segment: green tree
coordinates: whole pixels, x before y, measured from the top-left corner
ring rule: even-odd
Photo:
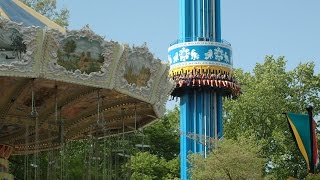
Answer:
[[[15,30],[11,35],[10,38],[12,42],[11,44],[11,48],[12,48],[16,58],[21,59],[22,57],[22,53],[26,53],[26,48],[27,50],[25,43],[23,42],[23,38],[22,38],[20,33],[19,35],[19,32]]]
[[[64,8],[60,10],[57,9],[57,1],[55,0],[19,0],[21,1],[35,10],[41,14],[47,17],[52,20],[58,24],[63,27],[67,27],[68,25],[69,14],[69,10],[65,8]]]
[[[51,176],[49,179],[56,179],[60,177],[60,164],[63,160],[65,170],[63,174],[64,177],[70,177],[73,179],[82,179],[84,173],[88,169],[85,163],[85,159],[87,151],[89,145],[88,141],[74,141],[72,142],[68,142],[67,146],[65,149],[64,156],[61,155],[59,150],[55,150],[44,152],[39,153],[38,161],[40,165],[38,167],[39,179],[48,179],[47,174],[50,174]],[[10,157],[10,172],[14,175],[16,179],[23,179],[26,172],[25,165],[27,165],[29,173],[29,179],[33,179],[32,176],[34,176],[34,169],[31,165],[34,161],[34,155],[29,154],[28,157],[28,162],[29,163],[25,164],[25,155],[18,156],[14,156]],[[53,159],[49,159],[47,154],[52,153]],[[53,163],[49,169],[48,165],[49,161],[52,161],[49,163]]]
[[[132,156],[130,160],[126,165],[130,169],[132,174],[130,179],[137,180],[151,180],[156,179],[154,180],[163,179],[173,179],[178,177],[177,171],[178,169],[177,167],[179,164],[178,158],[174,159],[170,161],[167,161],[163,158],[156,155],[151,154],[148,152],[140,152],[133,156]]]
[[[201,155],[197,154],[190,155],[190,165],[191,167],[190,172],[191,178],[196,180],[201,179],[209,180],[218,179],[228,179],[232,180],[247,179],[262,179],[265,159],[259,156],[260,147],[252,139],[243,137],[239,137],[237,140],[229,139],[225,139],[216,143],[218,143],[218,147],[208,154],[207,158],[205,158]]]
[[[319,180],[320,178],[320,174],[308,174],[308,176],[304,179],[309,180]]]
[[[262,145],[262,152],[267,158],[265,173],[272,176],[276,179],[285,179],[290,176],[300,178],[306,177],[306,165],[294,142],[285,117],[282,113],[285,112],[306,113],[305,107],[309,104],[314,105],[315,109],[314,114],[319,116],[320,104],[320,75],[314,74],[314,63],[299,64],[294,70],[286,71],[286,62],[284,57],[275,58],[271,56],[267,56],[263,64],[257,64],[252,73],[244,72],[238,69],[235,73],[242,86],[243,94],[238,98],[234,100],[230,99],[225,102],[225,137],[234,139],[245,134],[253,134],[254,138]]]
[[[166,159],[169,160],[176,158],[179,154],[180,150],[179,141],[179,110],[176,106],[174,109],[170,111],[151,126],[147,127],[144,131],[147,137],[148,143],[150,143],[151,147],[151,153],[157,155]]]
[[[144,150],[148,150],[148,152],[139,152],[131,157],[131,160],[127,162],[126,167],[131,170],[131,179],[178,179],[180,170],[179,166],[179,110],[176,106],[172,111],[168,111],[164,116],[151,125],[145,128],[143,132],[144,136],[135,136],[135,142],[142,142],[145,144],[150,145],[150,148]]]
[[[76,44],[74,40],[69,40],[64,44],[63,49],[66,54],[69,60],[70,57],[70,54],[74,52],[76,48]]]

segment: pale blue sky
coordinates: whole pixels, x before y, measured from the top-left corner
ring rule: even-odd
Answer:
[[[313,61],[316,62],[316,73],[319,73],[320,51],[319,45],[320,39],[320,0],[225,0],[221,0],[222,32],[222,38],[228,41],[232,44],[234,65],[235,68],[241,68],[247,71],[252,71],[256,63],[263,62],[265,55],[285,56],[288,62],[287,69],[292,69],[301,62]],[[167,59],[167,49],[170,43],[178,38],[178,0],[71,0],[57,0],[60,7],[65,7],[69,9],[71,14],[70,21],[70,29],[79,29],[87,24],[98,34],[105,36],[106,40],[110,39],[124,43],[140,45],[146,41],[151,51],[157,57],[163,60]],[[171,101],[168,103],[167,108],[171,109],[175,103]]]
[[[266,55],[285,56],[288,62],[288,68],[291,69],[296,66],[300,62],[314,61],[317,65],[316,71],[319,71],[319,67],[320,49],[318,44],[320,41],[320,0],[308,0],[304,1],[298,0],[221,0],[222,16],[222,38],[232,43],[233,51],[234,67],[243,69],[247,71],[251,71],[257,62],[262,62]],[[151,51],[158,57],[163,60],[167,58],[167,49],[170,43],[178,38],[178,0],[68,0],[58,0],[59,6],[67,7],[70,11],[71,15],[70,20],[70,29],[79,29],[87,24],[98,34],[105,36],[107,40],[110,39],[124,43],[140,45],[146,41]]]

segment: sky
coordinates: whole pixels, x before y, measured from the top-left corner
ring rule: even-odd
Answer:
[[[233,54],[234,68],[241,68],[247,71],[252,71],[256,63],[262,63],[266,55],[285,56],[287,61],[287,68],[292,69],[302,62],[314,61],[316,64],[316,71],[319,72],[319,67],[320,51],[318,43],[320,42],[320,0],[309,0],[305,1],[297,0],[270,0],[266,1],[248,0],[221,0],[222,32],[222,38],[226,40],[232,44]],[[169,44],[178,38],[178,15],[179,11],[178,6],[178,0],[78,0],[58,0],[58,7],[67,7],[70,11],[70,24],[69,29],[80,29],[88,23],[93,31],[109,40],[113,40],[128,44],[141,45],[146,42],[151,52],[157,57],[163,60],[167,60],[167,51]]]
[[[222,38],[226,40],[232,44],[234,68],[240,68],[250,73],[257,63],[262,63],[266,55],[273,55],[274,57],[285,56],[287,63],[287,69],[291,70],[300,63],[304,63],[312,61],[316,63],[316,73],[319,73],[320,51],[319,45],[320,39],[320,0],[308,0],[304,1],[298,0],[221,0]],[[141,45],[146,42],[151,52],[158,58],[165,61],[167,58],[167,51],[169,44],[178,38],[179,23],[178,14],[179,16],[178,0],[65,0],[57,0],[59,8],[64,7],[70,9],[70,24],[69,29],[79,29],[88,24],[93,31],[98,34],[105,37],[106,40],[112,40],[133,45]]]

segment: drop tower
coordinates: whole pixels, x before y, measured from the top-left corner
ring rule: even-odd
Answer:
[[[220,0],[179,0],[180,15],[179,24],[179,39],[171,44],[168,50],[168,59],[170,63],[170,77],[175,81],[176,86],[171,95],[175,97],[180,97],[180,134],[181,179],[185,180],[189,179],[188,170],[189,166],[187,160],[189,152],[202,154],[206,157],[208,151],[213,148],[216,140],[222,137],[223,133],[222,110],[223,97],[234,97],[239,94],[240,88],[232,73],[232,53],[231,44],[221,38],[221,29]]]

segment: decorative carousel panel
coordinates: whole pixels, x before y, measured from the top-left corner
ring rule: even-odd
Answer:
[[[107,88],[110,86],[110,81],[112,73],[112,66],[117,60],[117,55],[120,48],[120,44],[113,42],[105,42],[102,37],[95,35],[87,26],[79,31],[71,31],[64,35],[56,31],[47,31],[45,42],[46,51],[44,51],[45,63],[44,69],[45,77],[51,79],[55,79],[80,84],[98,87]]]
[[[152,93],[152,89],[155,84],[155,82],[159,79],[158,75],[159,69],[161,73],[162,66],[160,60],[156,60],[150,52],[146,46],[137,47],[133,47],[125,46],[125,48],[117,68],[117,72],[115,76],[116,89],[121,92],[128,94],[136,98],[149,102],[151,98]]]
[[[37,45],[41,44],[41,38],[42,30],[38,29],[34,27],[24,27],[19,24],[9,21],[0,17],[0,75],[5,75],[20,76],[27,77],[25,76],[34,77],[38,72],[37,64],[38,65],[37,59],[39,59],[39,53],[41,50],[41,45],[39,46]]]

